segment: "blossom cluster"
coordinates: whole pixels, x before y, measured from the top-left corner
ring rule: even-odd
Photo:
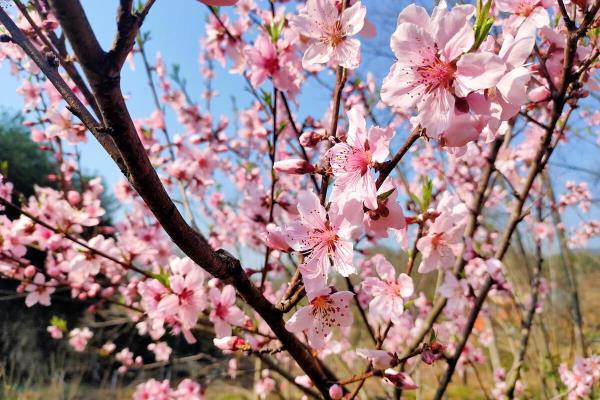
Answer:
[[[326,367],[329,361],[343,362],[357,375],[345,381],[353,383],[374,377],[383,379],[382,390],[411,390],[433,383],[411,372],[445,360],[449,371],[467,374],[491,363],[495,398],[526,391],[522,359],[509,366],[498,355],[497,324],[490,316],[534,330],[533,318],[546,311],[544,296],[557,287],[556,277],[531,272],[545,266],[542,257],[528,257],[529,252],[581,247],[600,236],[600,223],[592,217],[595,189],[583,179],[563,181],[546,173],[551,152],[576,138],[568,124],[581,99],[597,88],[597,36],[573,32],[568,21],[589,25],[590,6],[572,2],[577,14],[565,19],[555,2],[531,0],[458,4],[451,8],[442,0],[431,11],[412,3],[399,12],[388,46],[395,61],[381,74],[365,71],[365,46],[385,28],[368,20],[377,17],[359,0],[272,1],[267,8],[253,0],[200,0],[208,9],[199,59],[206,86],[200,101],[162,55],[148,56],[149,37],[142,34],[128,56],[131,68],[145,68],[155,103],[150,114],[132,119],[132,137],[171,197],[172,220],[181,212],[186,225],[169,230],[159,223],[157,207],[147,201],[154,190],[142,190],[134,178],[119,180],[111,191],[123,207],[116,222],[111,221],[101,178],[84,178],[79,163],[79,147],[88,140],[88,127],[13,36],[0,43],[0,61],[5,61],[20,84],[17,92],[23,99],[24,124],[39,149],[57,164],[48,187],[35,186],[27,198],[2,174],[0,180],[0,277],[15,281],[27,307],[50,306],[59,295],[90,303],[87,313],[101,318],[117,313],[135,325],[136,334],[148,339],[140,350],[84,326],[69,327],[59,318],[50,319],[47,331],[52,338],[67,341],[74,352],[93,352],[113,360],[119,374],[129,374],[150,362],[169,364],[182,355],[170,339],[182,337],[189,345],[209,338],[228,360],[228,375],[235,379],[243,353],[285,365],[295,358],[301,370],[293,366],[293,389],[337,399],[348,398],[348,384],[339,377],[314,378],[317,370],[334,376]],[[204,399],[204,382],[151,379],[137,386],[133,399]],[[558,371],[571,399],[589,396],[598,380],[597,356],[577,359],[571,370],[563,364]],[[63,34],[58,19],[46,8],[13,18],[36,50],[53,51],[39,36]],[[217,113],[212,101],[220,95],[213,87],[216,72],[228,73],[248,89],[230,116]],[[261,399],[279,389],[280,371],[264,368],[256,376],[253,389]],[[305,104],[317,96],[314,84],[335,77],[331,104],[321,111]],[[83,105],[94,108],[70,70],[58,65],[61,77]],[[516,253],[532,284],[520,283],[504,258],[509,248]],[[565,219],[567,209],[587,216],[576,228]],[[190,248],[205,243],[209,249],[226,249],[194,257]],[[242,268],[223,262],[233,252]],[[193,235],[192,241],[180,240],[181,231]],[[522,379],[507,379],[507,369]]]

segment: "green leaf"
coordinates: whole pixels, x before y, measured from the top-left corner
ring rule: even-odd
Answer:
[[[431,201],[433,189],[433,185],[431,180],[427,177],[425,177],[422,187],[422,200],[420,204],[421,206],[421,212],[426,212],[429,207]]]
[[[422,209],[421,201],[414,193],[410,192],[409,193],[409,194],[414,203],[418,206],[419,209]]]
[[[0,161],[0,174],[1,174],[5,177],[9,176],[8,175],[8,171],[9,165],[7,160],[4,160]]]
[[[270,92],[263,90],[262,89],[262,94],[263,100],[268,107],[272,108],[272,97]]]
[[[435,330],[432,330],[430,335],[429,342],[430,344],[437,340],[437,335],[435,331]]]
[[[392,189],[381,194],[377,196],[379,200],[386,200],[395,190],[395,188]]]
[[[481,0],[477,0],[477,5],[476,18],[474,26],[474,30],[475,40],[473,45],[470,51],[476,51],[485,40],[494,22],[494,17],[490,15],[490,11],[492,4],[492,0],[488,0],[484,5]]]
[[[153,278],[157,280],[167,288],[170,288],[170,284],[169,275],[166,271],[161,269],[161,273],[150,273],[150,274]]]
[[[285,24],[285,18],[282,18],[279,22],[272,21],[270,24],[265,27],[270,36],[272,41],[274,44],[277,42],[281,35],[281,33]]]
[[[50,323],[51,325],[56,327],[62,331],[65,332],[67,331],[67,321],[57,316],[52,316],[50,320]]]

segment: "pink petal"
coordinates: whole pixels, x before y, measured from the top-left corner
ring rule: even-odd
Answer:
[[[504,76],[497,85],[497,88],[507,102],[514,105],[521,106],[527,102],[527,96],[526,92],[528,83],[530,79],[530,73],[528,69],[524,67],[515,68]]]
[[[347,137],[347,143],[356,148],[364,149],[364,143],[367,139],[366,130],[366,120],[361,112],[358,107],[352,107],[347,113],[348,118],[349,122],[349,127]]]
[[[430,137],[436,137],[450,126],[451,119],[454,113],[454,106],[455,102],[454,98],[450,92],[443,88],[438,88],[422,99],[418,106],[419,112],[418,119],[422,126],[427,129],[427,135]]]
[[[499,52],[499,56],[503,58],[506,62],[506,63],[512,67],[520,67],[526,62],[532,51],[535,43],[536,33],[536,29],[534,25],[528,21],[522,24],[513,40],[506,38]]]
[[[404,273],[401,273],[398,279],[398,282],[400,286],[400,293],[403,298],[409,298],[414,292],[414,286],[413,281],[411,277]]]
[[[314,192],[305,190],[298,193],[298,201],[297,208],[300,215],[305,222],[314,228],[324,229],[324,224],[326,217],[326,213],[319,201],[319,199]]]
[[[456,6],[449,12],[447,12],[445,4],[441,4],[434,9],[431,21],[433,29],[433,35],[436,43],[445,44],[442,53],[445,57],[445,61],[451,61],[470,49],[474,42],[474,34],[473,29],[469,22],[470,17],[474,14],[475,8],[470,5],[462,5]]]
[[[355,273],[357,271],[353,265],[353,246],[352,242],[346,241],[338,241],[332,258],[333,264],[334,269],[343,276],[347,277],[351,274]]]
[[[415,4],[411,4],[404,8],[398,17],[397,22],[398,25],[402,23],[411,23],[418,26],[424,30],[428,32],[430,31],[431,23],[429,14],[427,12],[424,8]]]
[[[363,28],[364,23],[366,14],[366,7],[362,5],[360,1],[357,1],[355,4],[345,10],[344,11],[341,16],[341,22],[342,26],[345,30],[347,36],[355,35],[360,32]]]
[[[310,306],[305,306],[300,309],[286,322],[285,326],[287,330],[294,333],[301,332],[308,329],[311,325],[313,319]]]
[[[302,61],[303,68],[308,69],[313,66],[320,64],[327,63],[331,59],[333,52],[333,48],[327,44],[322,42],[314,42],[305,52]]]
[[[494,54],[486,52],[472,53],[463,55],[457,63],[457,67],[455,83],[456,94],[462,97],[466,97],[470,92],[493,87],[497,84],[502,77],[506,69],[505,63],[501,58]]]
[[[535,27],[540,28],[550,25],[550,19],[547,10],[541,7],[536,7],[529,15],[526,19],[524,23],[531,21]]]
[[[395,280],[395,276],[396,272],[392,264],[381,254],[378,254],[371,259],[375,265],[377,274],[381,279],[389,282]]]
[[[228,306],[232,306],[235,304],[236,296],[235,290],[233,286],[231,285],[226,285],[223,289],[221,293],[220,303],[223,305]]]
[[[395,131],[391,128],[370,127],[368,134],[368,139],[371,151],[372,160],[378,162],[384,162],[389,154],[389,144],[395,133]]]
[[[361,60],[360,45],[360,41],[356,39],[350,38],[346,38],[345,40],[333,49],[333,53],[331,57],[334,64],[339,65],[345,68],[350,69],[354,69],[358,68]]]

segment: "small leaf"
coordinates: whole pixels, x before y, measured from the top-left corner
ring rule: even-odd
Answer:
[[[379,200],[386,200],[395,190],[395,188],[392,189],[381,194],[377,196]]]
[[[0,174],[4,176],[4,177],[8,176],[8,171],[9,165],[7,160],[2,160],[4,161],[0,161]]]
[[[427,177],[426,177],[423,183],[422,190],[422,200],[420,204],[421,206],[421,212],[426,212],[429,207],[431,201],[433,189],[433,185],[431,180]]]
[[[429,342],[430,344],[436,341],[437,337],[437,335],[435,331],[436,330],[432,330],[430,335]]]
[[[161,273],[150,273],[150,274],[153,278],[157,280],[167,288],[170,288],[170,284],[169,275],[166,271],[161,269]]]
[[[65,332],[67,331],[67,321],[57,316],[52,316],[50,320],[50,324],[55,327],[56,327],[62,331]]]

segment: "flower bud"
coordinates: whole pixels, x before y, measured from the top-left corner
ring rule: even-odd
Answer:
[[[539,102],[546,101],[550,99],[550,94],[549,90],[545,87],[544,86],[540,86],[536,88],[529,91],[528,96],[530,101],[535,102]]]
[[[408,390],[412,390],[418,388],[418,387],[409,375],[403,372],[399,372],[392,369],[386,369],[384,373],[385,378],[392,384],[397,387],[403,389]]]
[[[343,395],[343,391],[340,385],[334,384],[329,389],[329,395],[333,400],[337,400],[342,399]]]
[[[237,336],[225,336],[227,337],[217,338],[213,339],[214,345],[218,348],[225,351],[233,351],[237,350],[242,349],[247,346],[247,343],[241,338]]]
[[[32,278],[36,273],[37,272],[36,268],[32,265],[28,265],[24,270],[24,276],[28,278]]]
[[[317,145],[323,138],[321,134],[316,131],[312,130],[313,131],[309,131],[302,133],[299,139],[300,144],[304,147],[311,148]]]
[[[70,204],[75,206],[76,205],[81,201],[81,195],[77,192],[72,190],[67,193],[67,198]]]
[[[289,174],[304,174],[311,173],[315,171],[315,167],[309,163],[305,160],[299,159],[288,159],[275,162],[274,168],[277,172]]]
[[[421,358],[423,362],[429,365],[433,364],[436,361],[442,358],[444,354],[445,346],[438,341],[434,341],[430,344],[425,346],[421,354]]]

